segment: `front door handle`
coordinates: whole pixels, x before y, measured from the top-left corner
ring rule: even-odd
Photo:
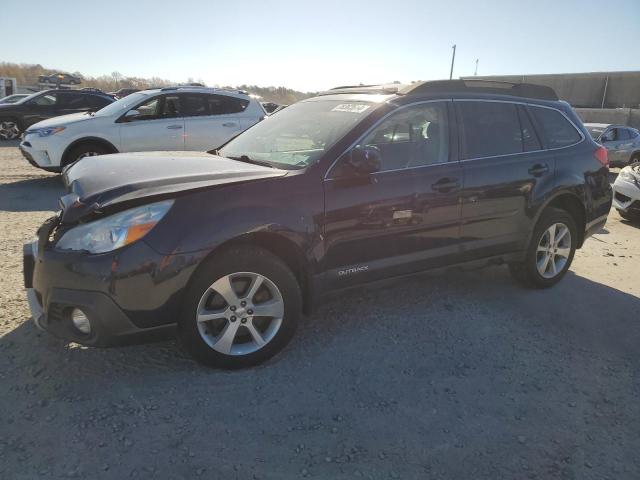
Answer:
[[[237,123],[233,122],[226,122],[221,125],[224,127],[233,127],[237,126]]]
[[[533,176],[537,177],[541,176],[545,174],[549,171],[549,167],[545,164],[535,164],[528,170],[529,174],[533,175]]]
[[[458,178],[452,178],[446,177],[439,180],[433,184],[431,186],[433,190],[442,193],[448,193],[455,190],[459,189],[460,185]]]
[[[181,129],[183,128],[182,125],[171,125],[166,127],[168,128],[166,129]]]

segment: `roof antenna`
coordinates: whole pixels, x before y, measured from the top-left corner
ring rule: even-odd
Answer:
[[[456,47],[455,43],[452,47],[453,51],[452,56],[451,66],[450,75],[450,80],[452,79],[453,71],[454,66],[456,49]]]
[[[477,76],[478,67],[479,59],[476,59],[475,64],[475,69],[474,76]]]

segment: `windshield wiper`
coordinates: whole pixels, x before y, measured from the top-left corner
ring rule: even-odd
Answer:
[[[269,162],[252,159],[246,155],[243,155],[239,156],[233,156],[225,157],[234,160],[243,162],[272,168],[277,168]]]

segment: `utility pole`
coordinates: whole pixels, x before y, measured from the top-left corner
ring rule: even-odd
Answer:
[[[474,76],[477,76],[478,68],[479,59],[476,59],[475,64],[475,69]]]
[[[456,45],[454,44],[452,47],[453,51],[452,56],[451,66],[450,75],[450,80],[452,79],[454,66],[456,49]]]

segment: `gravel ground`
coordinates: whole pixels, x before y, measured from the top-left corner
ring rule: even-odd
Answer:
[[[513,284],[505,267],[463,272],[433,273],[349,291],[329,299],[312,317],[306,319],[288,348],[268,364],[247,371],[229,372],[206,369],[193,362],[174,342],[113,349],[91,349],[66,344],[38,331],[30,320],[22,285],[21,246],[55,207],[62,188],[58,177],[31,168],[20,156],[15,143],[0,143],[0,243],[2,250],[0,284],[0,478],[181,479],[391,478],[496,479],[640,479],[640,341],[640,228],[623,222],[614,211],[605,229],[577,253],[571,272],[554,290],[528,291]]]

